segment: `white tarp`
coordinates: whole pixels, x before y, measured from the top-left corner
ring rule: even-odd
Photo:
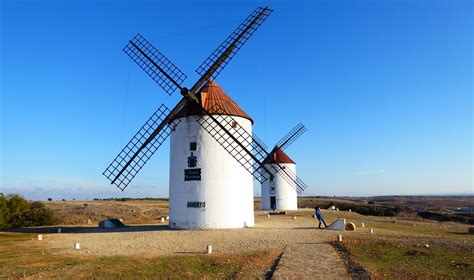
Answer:
[[[331,224],[327,227],[324,229],[333,230],[341,230],[341,231],[345,230],[345,228],[346,220],[344,218],[340,218]]]

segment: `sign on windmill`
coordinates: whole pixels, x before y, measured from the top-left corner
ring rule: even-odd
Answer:
[[[107,168],[102,174],[123,191],[165,140],[171,135],[170,162],[170,226],[174,228],[190,229],[195,228],[227,228],[250,227],[254,225],[253,204],[253,184],[252,175],[261,182],[274,175],[263,164],[265,156],[253,153],[252,119],[213,81],[244,44],[272,12],[269,7],[255,9],[237,28],[195,71],[201,76],[190,89],[180,86],[187,76],[144,38],[139,33],[124,47],[124,52],[133,60],[169,95],[178,89],[183,97],[173,109],[169,110],[165,105],[161,105]],[[266,176],[262,176],[255,166],[266,172]]]
[[[297,196],[303,192],[307,187],[305,183],[300,178],[296,176],[296,163],[283,151],[286,149],[307,130],[305,126],[300,123],[280,140],[269,153],[267,157],[264,161],[266,168],[273,171],[273,178],[267,180],[261,184],[261,210],[298,210],[297,200]]]

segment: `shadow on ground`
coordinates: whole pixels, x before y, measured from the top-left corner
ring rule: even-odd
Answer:
[[[62,233],[100,233],[123,232],[140,232],[153,231],[174,230],[169,227],[169,225],[133,225],[120,228],[103,228],[88,226],[70,226],[60,227],[56,226],[52,227],[39,227],[19,228],[7,230],[0,230],[0,233],[35,233],[39,234],[58,233],[58,228],[60,228]]]

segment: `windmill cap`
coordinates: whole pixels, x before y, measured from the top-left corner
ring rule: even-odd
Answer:
[[[203,108],[208,112],[212,114],[216,114],[233,116],[242,117],[247,119],[254,123],[254,122],[250,117],[219,85],[215,81],[211,80],[202,87],[200,93],[201,103]],[[202,113],[199,109],[199,105],[195,103],[187,102],[179,112],[175,115],[174,119],[180,118],[193,115],[201,115]]]
[[[269,156],[269,163],[281,163],[296,164],[282,149],[278,148],[270,155]]]

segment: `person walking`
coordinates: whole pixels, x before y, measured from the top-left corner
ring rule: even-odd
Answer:
[[[323,223],[326,228],[327,226],[327,225],[320,210],[320,207],[318,206],[316,207],[315,208],[315,216],[319,221],[319,226],[317,227],[321,228],[321,223]]]

